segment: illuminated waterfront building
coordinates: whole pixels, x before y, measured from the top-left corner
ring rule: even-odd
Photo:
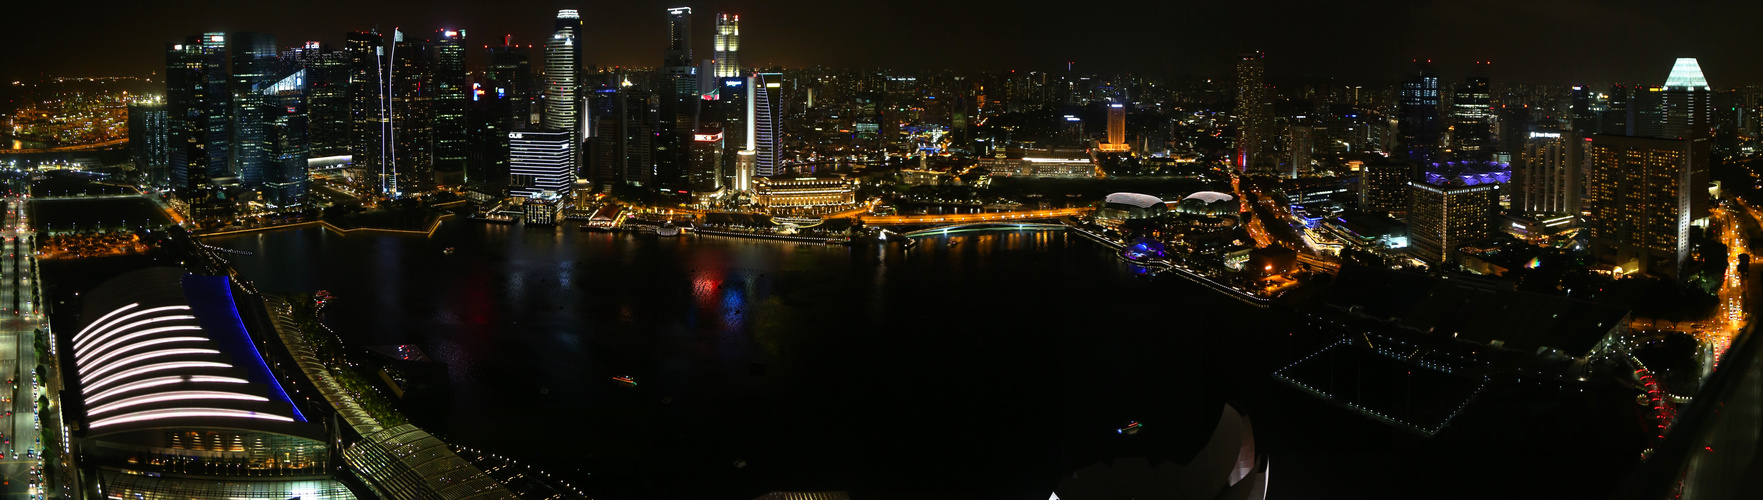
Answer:
[[[466,185],[474,198],[485,200],[502,197],[506,193],[508,178],[508,132],[525,129],[532,124],[534,93],[539,90],[532,73],[530,49],[514,45],[505,37],[504,45],[486,48],[487,67],[482,79],[473,83],[468,92],[468,160],[466,164]]]
[[[1456,177],[1439,182],[1410,181],[1408,220],[1412,256],[1430,264],[1439,264],[1451,262],[1459,245],[1491,236],[1491,221],[1496,209],[1500,183],[1469,184]]]
[[[313,158],[347,156],[351,155],[351,106],[349,98],[351,71],[349,54],[344,51],[336,51],[315,41],[307,41],[304,45],[282,52],[282,59],[288,66],[305,71],[309,153]]]
[[[753,188],[753,181],[756,168],[756,153],[748,148],[736,152],[735,166],[732,178],[734,188],[743,192],[750,192]]]
[[[509,191],[511,196],[528,197],[546,191],[557,193],[567,192],[576,180],[574,165],[576,153],[574,138],[571,132],[565,131],[525,131],[509,133]]]
[[[856,180],[835,174],[827,176],[801,177],[757,177],[753,179],[753,199],[757,205],[778,213],[808,215],[838,211],[855,206]]]
[[[1580,210],[1582,173],[1581,142],[1575,133],[1559,131],[1554,127],[1536,127],[1523,140],[1523,148],[1516,163],[1514,205],[1525,213],[1538,214],[1578,214]]]
[[[79,402],[65,410],[73,450],[78,450],[84,478],[110,495],[126,498],[235,498],[251,496],[352,499],[354,495],[330,476],[338,466],[327,444],[337,436],[318,420],[311,420],[278,380],[275,352],[259,351],[247,324],[262,325],[250,310],[237,307],[258,299],[229,277],[188,274],[176,267],[149,267],[117,276],[84,293],[82,320],[61,351],[71,384],[62,397]]]
[[[1709,138],[1669,139],[1595,135],[1587,148],[1586,202],[1591,212],[1586,225],[1593,242],[1593,257],[1599,261],[1629,271],[1688,278],[1682,274],[1690,259],[1690,226],[1707,215]]]
[[[467,156],[467,127],[466,118],[469,88],[467,88],[464,44],[466,37],[465,30],[440,29],[435,32],[431,84],[435,88],[433,102],[433,127],[434,171],[437,183],[444,185],[461,185],[465,180]]]
[[[1262,155],[1268,145],[1271,125],[1271,103],[1267,98],[1264,79],[1264,53],[1258,51],[1241,54],[1235,66],[1237,83],[1236,95],[1237,99],[1236,112],[1237,125],[1236,152],[1232,162],[1241,171],[1245,171],[1251,166],[1260,164],[1263,160]]]
[[[739,26],[740,16],[726,13],[719,13],[716,22],[716,30],[713,40],[714,59],[712,76],[717,79],[736,77],[742,76],[738,55],[740,34]]]

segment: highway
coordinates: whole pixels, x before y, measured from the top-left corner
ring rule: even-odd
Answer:
[[[7,414],[0,414],[0,428],[5,435],[5,441],[0,441],[0,449],[6,456],[0,460],[0,474],[7,484],[0,485],[0,495],[9,498],[25,498],[30,491],[29,485],[33,479],[40,481],[33,471],[40,470],[41,463],[37,457],[41,432],[35,406],[40,393],[34,369],[38,363],[34,345],[34,331],[42,321],[30,292],[35,285],[31,271],[30,233],[17,230],[27,224],[22,199],[7,199],[3,239],[0,243],[0,370],[9,382],[0,391],[7,399],[0,406]]]
[[[859,219],[867,225],[953,224],[983,222],[1016,221],[1022,220],[1045,219],[1084,215],[1094,209],[1089,207],[1024,211],[963,214],[917,215],[893,216],[864,216]]]

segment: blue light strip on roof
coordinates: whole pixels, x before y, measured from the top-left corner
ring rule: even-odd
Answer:
[[[183,280],[184,292],[196,316],[213,341],[234,358],[236,366],[247,371],[253,381],[263,384],[269,388],[273,399],[286,403],[292,410],[294,418],[301,422],[307,421],[283,388],[256,347],[245,327],[234,302],[228,277],[185,274]]]

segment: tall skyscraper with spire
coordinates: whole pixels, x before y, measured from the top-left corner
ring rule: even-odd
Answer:
[[[714,55],[713,76],[717,79],[742,76],[738,56],[740,32],[739,27],[739,16],[721,12],[716,19],[716,30],[713,42]]]

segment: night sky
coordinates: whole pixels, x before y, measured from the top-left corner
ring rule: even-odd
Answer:
[[[794,0],[696,1],[620,0],[582,1],[456,0],[330,1],[31,1],[5,8],[0,78],[9,81],[42,76],[142,75],[162,68],[164,43],[205,31],[261,31],[274,34],[284,47],[312,38],[341,46],[343,32],[396,26],[424,38],[440,27],[467,29],[473,46],[496,43],[506,33],[518,43],[542,43],[557,8],[584,8],[589,64],[657,66],[664,43],[664,8],[684,5],[694,8],[695,57],[708,59],[714,14],[722,9],[743,15],[742,62],[747,65],[1034,70],[1062,69],[1065,61],[1076,61],[1078,71],[1225,76],[1234,53],[1247,49],[1266,50],[1269,79],[1331,76],[1355,83],[1387,83],[1410,68],[1409,59],[1431,59],[1446,78],[1459,75],[1478,60],[1491,60],[1495,80],[1549,83],[1663,82],[1674,57],[1698,57],[1712,85],[1728,87],[1763,81],[1763,65],[1755,64],[1754,21],[1763,17],[1760,2],[1527,0],[1317,2],[1253,0],[1167,1],[1086,0],[1061,2],[941,0],[931,2]]]

